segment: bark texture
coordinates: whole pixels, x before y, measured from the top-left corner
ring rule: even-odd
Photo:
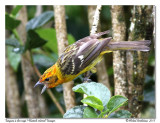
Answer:
[[[132,117],[140,117],[140,114],[142,106],[143,94],[143,90],[145,75],[147,70],[148,56],[148,52],[141,52],[137,51],[135,52],[131,52],[127,51],[127,68],[128,84],[128,88],[129,100],[128,104],[130,112],[133,114]],[[153,7],[154,6],[134,6],[131,11],[132,12],[132,16],[131,21],[129,39],[127,39],[131,41],[134,40],[143,40],[145,39],[150,40],[152,39],[153,31],[153,21],[154,21],[152,13]]]
[[[96,65],[98,79],[98,83],[99,82],[103,84],[109,88],[110,90],[110,87],[108,75],[106,68],[106,66],[104,58],[103,58],[101,62]],[[93,19],[97,6],[88,6],[88,14],[89,26],[90,30],[91,30],[93,22]],[[100,23],[99,23],[97,28],[97,32],[101,32]]]
[[[121,95],[127,97],[128,97],[127,95],[128,89],[127,91],[127,86],[126,69],[126,64],[125,66],[126,58],[126,52],[124,51],[114,51],[113,54],[113,63],[114,77],[115,95]],[[124,41],[126,38],[126,28],[124,15],[124,11],[122,6],[111,6],[112,25],[113,33],[113,37],[114,41]]]
[[[92,23],[91,32],[90,30],[90,35],[94,34],[98,31],[98,27],[100,18],[100,14],[102,6],[101,5],[97,5],[96,8],[94,7],[90,9],[93,10],[91,14],[93,14],[93,19],[91,25]],[[91,16],[90,14],[89,16]],[[91,22],[90,20],[89,22]]]
[[[37,89],[33,89],[35,83],[38,79],[38,78],[35,74],[33,68],[31,64],[31,59],[29,53],[29,51],[26,51],[23,55],[22,53],[22,58],[21,56],[22,62],[21,61],[23,76],[24,81],[25,95],[25,99],[27,103],[28,114],[30,118],[35,118],[39,117],[40,113],[38,98],[38,94],[39,94]],[[22,39],[23,44],[25,44],[27,35],[26,32],[25,28],[27,21],[27,13],[25,5],[21,10],[20,10],[18,19],[21,20],[21,23],[18,28],[18,33],[20,37],[21,41]]]
[[[67,34],[66,27],[65,12],[65,7],[63,6],[56,5],[55,7],[54,5],[55,21],[56,35],[58,43],[58,51],[59,55],[61,55],[63,51],[68,45]],[[74,84],[74,82],[72,81],[70,82],[64,83],[63,86],[63,91],[64,99],[66,110],[67,110],[75,106],[75,95],[73,91],[72,92],[72,88]]]
[[[19,92],[18,90],[17,79],[14,71],[10,65],[6,57],[5,60],[5,81],[6,79],[5,83],[5,87],[6,97],[7,105],[9,116],[9,118],[17,118],[21,117],[21,106]]]

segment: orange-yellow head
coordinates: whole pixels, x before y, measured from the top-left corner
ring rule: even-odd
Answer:
[[[44,86],[41,92],[41,94],[48,88],[52,88],[60,84],[60,83],[56,74],[56,65],[53,65],[53,66],[46,70],[43,74],[43,76],[42,74],[39,80],[35,85],[34,87],[37,87],[35,86],[39,85],[43,84]]]

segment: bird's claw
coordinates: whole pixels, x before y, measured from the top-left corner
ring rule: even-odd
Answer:
[[[92,80],[87,77],[86,76],[83,80],[84,84],[86,82],[91,82]]]
[[[84,74],[83,82],[91,82],[93,80],[89,79],[92,74],[91,71],[88,71],[85,73]]]
[[[83,82],[91,82],[93,80],[86,78],[85,79],[84,77]]]

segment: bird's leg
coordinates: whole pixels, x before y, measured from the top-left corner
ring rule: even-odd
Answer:
[[[92,74],[91,71],[88,71],[83,74],[84,76],[83,80],[84,84],[86,82],[91,82],[93,80],[89,79]]]

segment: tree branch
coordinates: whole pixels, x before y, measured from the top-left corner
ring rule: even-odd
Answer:
[[[38,100],[38,90],[34,89],[33,90],[34,84],[35,80],[36,82],[37,76],[36,77],[34,73],[33,70],[31,63],[30,54],[29,56],[29,51],[25,52],[27,53],[22,54],[22,58],[21,56],[22,62],[21,61],[23,75],[24,81],[25,95],[26,103],[27,101],[28,113],[29,117],[32,118],[38,117],[40,116],[39,103],[37,100]],[[20,21],[21,19],[21,23],[18,28],[18,32],[21,40],[23,43],[24,44],[25,44],[27,35],[26,32],[25,28],[27,21],[27,13],[25,5],[19,12],[19,16],[18,17]]]
[[[142,108],[143,92],[143,88],[144,84],[145,76],[147,70],[148,56],[148,52],[139,52],[141,51],[133,52],[127,51],[127,67],[128,85],[129,101],[128,103],[129,109],[132,114],[133,117],[140,117],[140,113]],[[152,14],[153,6],[134,6],[131,11],[132,13],[131,24],[130,28],[129,39],[130,41],[135,40],[142,40],[146,39],[148,40],[152,40],[153,34],[153,25],[154,20]]]
[[[93,21],[92,28],[91,27],[90,35],[95,34],[97,31],[98,26],[100,17],[100,13],[102,5],[101,7],[101,5],[97,5],[97,7],[95,11],[94,15],[93,19],[94,17]]]
[[[17,118],[21,117],[21,107],[20,96],[18,90],[17,79],[15,73],[9,63],[7,57],[5,59],[5,86],[6,98],[7,106],[10,119],[11,118]]]
[[[16,118],[21,117],[21,103],[18,86],[17,82],[17,78],[15,72],[9,63],[7,55],[7,50],[8,46],[5,46],[5,92],[7,107],[8,113],[10,118]],[[6,12],[10,13],[13,8],[13,6],[6,6]],[[10,37],[10,32],[7,30],[5,30],[5,37],[6,39]]]
[[[65,12],[65,7],[63,6],[56,5],[55,7],[54,5],[55,21],[56,35],[58,43],[58,52],[60,56],[67,45],[68,46],[67,34],[66,27]],[[72,92],[72,88],[74,83],[73,81],[65,83],[63,85],[63,92],[65,104],[66,110],[67,110],[75,106],[75,95],[73,91]]]
[[[39,16],[42,12],[42,8],[43,10],[42,5],[38,5],[37,4],[36,9],[35,17]]]
[[[126,59],[126,52],[124,51],[114,51],[113,54],[113,63],[114,77],[115,95],[121,95],[127,97],[128,97],[127,92],[128,92],[127,87],[126,69],[125,63]],[[112,23],[113,35],[114,42],[115,41],[124,41],[126,37],[125,38],[126,34],[126,27],[125,23],[123,7],[121,6],[111,6]]]

